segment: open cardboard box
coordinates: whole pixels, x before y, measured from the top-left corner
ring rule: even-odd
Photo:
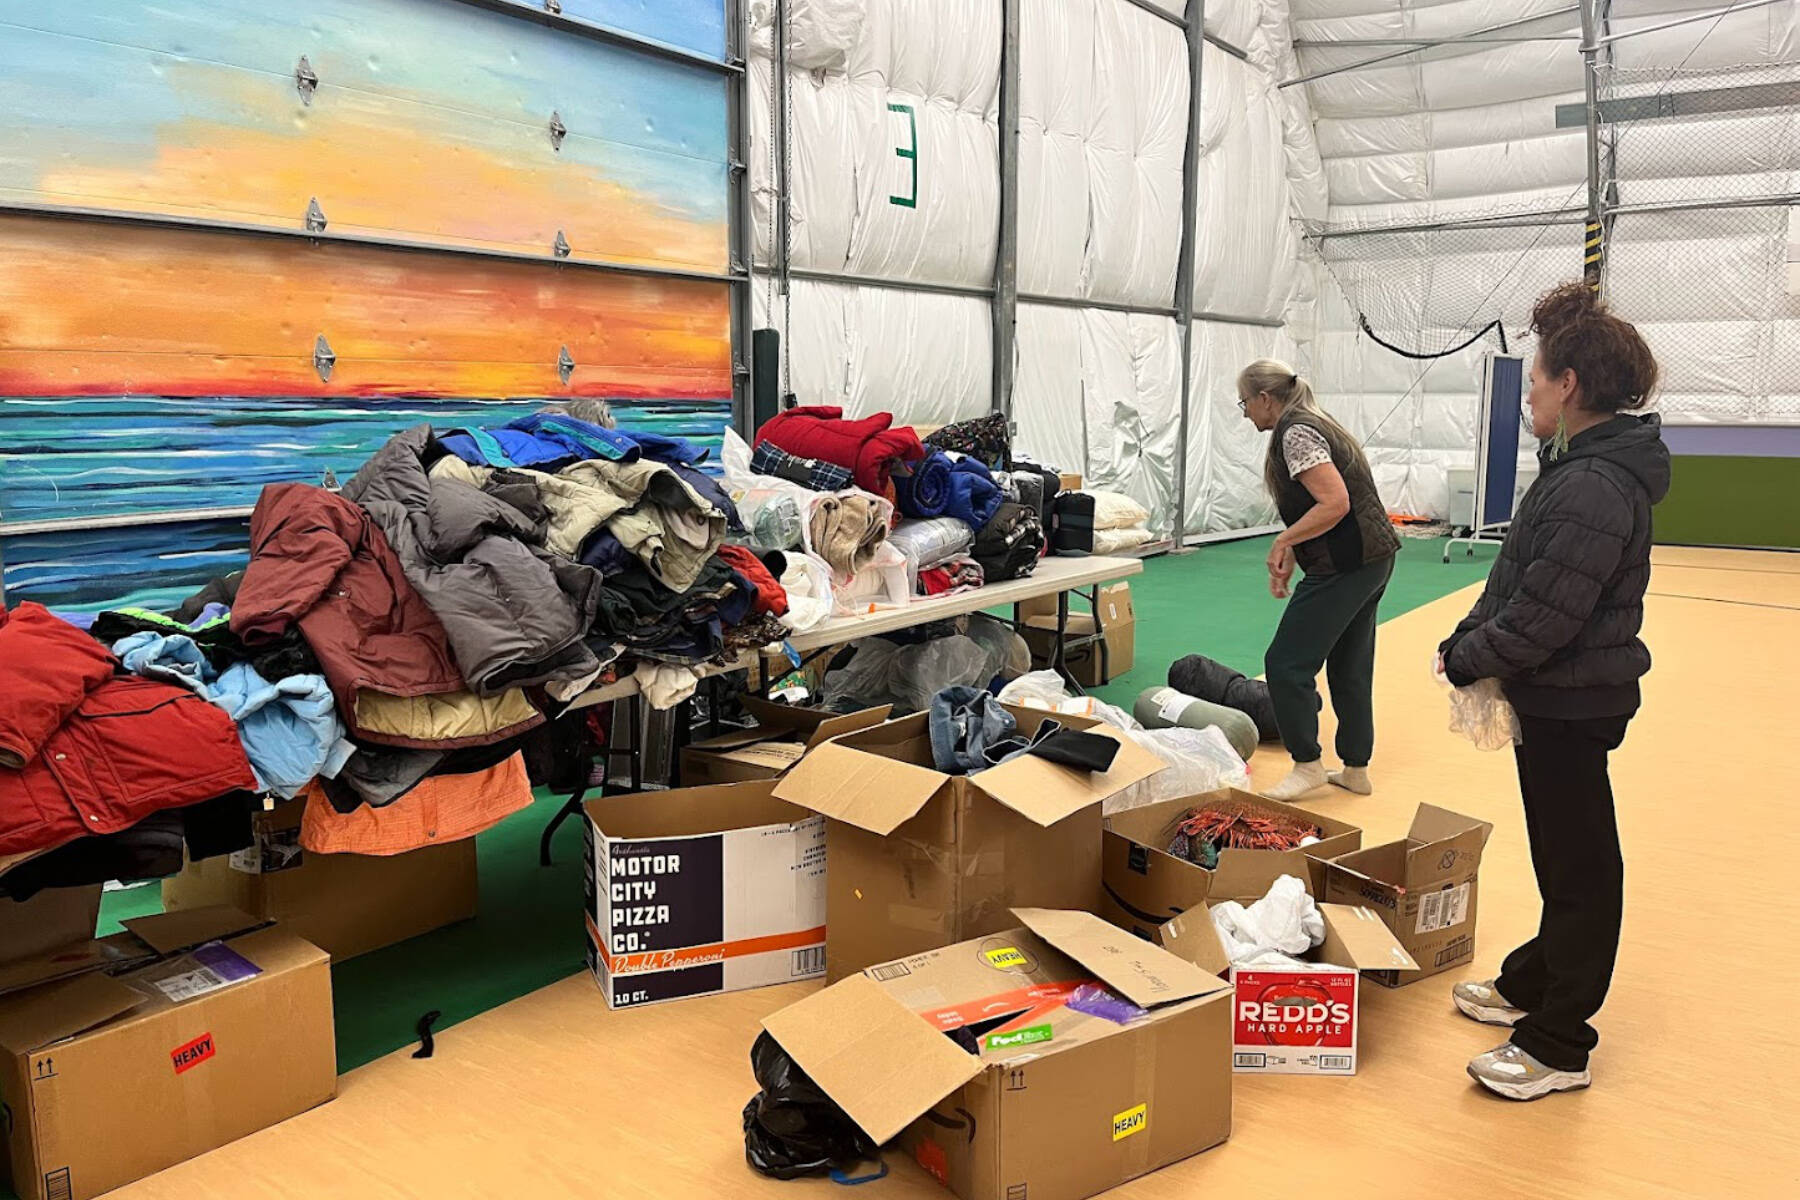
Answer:
[[[1338,856],[1326,864],[1326,898],[1334,902],[1372,905],[1419,966],[1416,971],[1383,970],[1369,973],[1375,981],[1392,988],[1430,977],[1473,959],[1475,947],[1479,864],[1493,825],[1430,805],[1420,804],[1406,839]]]
[[[1082,1200],[1227,1140],[1231,1127],[1229,987],[1225,982],[1084,912],[1022,909],[1010,915],[1025,926],[870,968],[772,1015],[764,1027],[878,1145],[896,1137],[924,1168],[965,1200]],[[976,1035],[977,1057],[953,1042],[946,1032],[964,1028]]]
[[[891,705],[878,706],[850,714],[836,714],[827,710],[780,704],[754,696],[742,697],[743,708],[758,721],[753,728],[734,730],[690,744],[681,753],[681,782],[684,787],[775,779],[791,767],[806,753],[834,737],[885,722],[891,713]]]
[[[1215,905],[1231,900],[1247,906],[1262,898],[1286,871],[1276,855],[1242,858],[1227,871],[1223,860],[1208,901],[1165,924],[1158,932],[1158,941],[1172,953],[1212,973],[1230,979],[1233,986],[1233,1068],[1239,1072],[1352,1075],[1357,1069],[1360,1014],[1359,976],[1364,972],[1411,969],[1416,965],[1377,913],[1367,907],[1324,903],[1318,905],[1326,929],[1323,943],[1300,957],[1306,967],[1232,967],[1209,910]],[[1315,895],[1307,875],[1296,876]]]
[[[298,836],[306,802],[292,799],[254,817],[252,846],[233,854],[187,863],[182,872],[161,882],[163,906],[169,912],[228,905],[262,920],[278,920],[284,928],[327,952],[334,961],[343,961],[476,916],[478,906],[477,840],[473,838],[426,846],[398,855],[322,854],[300,848]]]
[[[1164,768],[1163,760],[1094,720],[1008,705],[1021,730],[1030,736],[1046,719],[1111,738],[1121,744],[1109,771],[1093,773],[1027,755],[970,776],[952,776],[934,769],[926,714],[917,714],[833,739],[807,754],[775,787],[774,796],[827,816],[828,882],[827,978],[837,980],[870,966],[1008,928],[1013,906],[1091,909],[1100,891],[1101,801]]]
[[[603,797],[586,802],[587,960],[611,1007],[618,1008],[813,978],[824,972],[826,904],[825,822],[820,816],[773,797],[773,782],[762,781]]]
[[[1241,791],[1226,791],[1165,801],[1108,816],[1103,843],[1104,892],[1100,915],[1144,938],[1153,938],[1167,921],[1212,899],[1237,899],[1258,882],[1289,874],[1308,880],[1313,895],[1325,894],[1324,860],[1359,849],[1363,832],[1355,825]],[[1228,850],[1222,851],[1217,869],[1211,870],[1167,852],[1172,826],[1191,809],[1210,800],[1228,801],[1252,812],[1272,812],[1303,819],[1320,827],[1321,841],[1300,851]]]
[[[325,953],[291,933],[231,909],[211,908],[126,921],[128,938],[148,964],[113,975],[120,960],[96,954],[85,972],[0,997],[0,1085],[10,1114],[5,1134],[6,1178],[25,1200],[85,1200],[237,1139],[333,1098],[336,1070],[329,962]]]

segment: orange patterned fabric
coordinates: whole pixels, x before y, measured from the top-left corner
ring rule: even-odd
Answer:
[[[493,768],[472,774],[431,776],[391,804],[381,807],[361,806],[349,814],[338,813],[315,781],[306,791],[300,840],[303,849],[317,853],[349,853],[378,856],[390,856],[474,836],[532,803],[533,797],[522,753],[515,754]]]

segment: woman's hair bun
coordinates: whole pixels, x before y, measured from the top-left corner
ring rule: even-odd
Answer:
[[[1556,332],[1605,310],[1597,295],[1585,282],[1569,282],[1558,286],[1541,297],[1532,310],[1530,328],[1534,334],[1541,336]]]

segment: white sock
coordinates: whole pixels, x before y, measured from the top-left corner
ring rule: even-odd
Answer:
[[[1267,798],[1284,801],[1294,800],[1326,786],[1328,782],[1326,771],[1321,759],[1310,763],[1296,763],[1290,775],[1281,782],[1263,790],[1262,794]]]
[[[1329,774],[1328,780],[1332,785],[1362,796],[1372,795],[1373,789],[1367,767],[1345,767],[1342,771]]]

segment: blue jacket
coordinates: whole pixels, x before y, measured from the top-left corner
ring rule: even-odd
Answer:
[[[635,462],[640,456],[673,465],[701,462],[709,452],[684,439],[645,432],[631,433],[602,427],[559,413],[534,413],[497,428],[457,430],[439,439],[443,447],[470,465],[531,468],[552,471],[571,462],[598,459]]]

